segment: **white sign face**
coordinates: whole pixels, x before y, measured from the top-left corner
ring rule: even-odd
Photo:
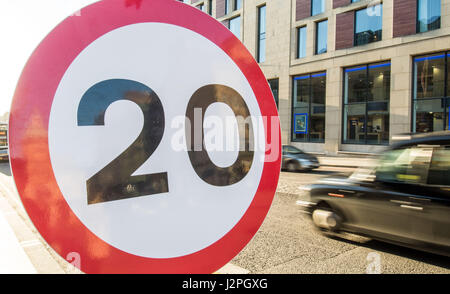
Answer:
[[[128,25],[108,32],[86,47],[69,66],[59,84],[51,108],[48,131],[48,140],[51,163],[58,186],[64,198],[79,220],[94,234],[115,248],[137,256],[153,258],[171,258],[191,254],[211,245],[230,231],[241,219],[249,207],[258,188],[264,164],[264,148],[255,148],[253,162],[249,171],[241,180],[230,185],[216,186],[201,179],[194,169],[185,148],[186,135],[184,121],[187,106],[194,93],[201,87],[212,84],[224,85],[234,89],[244,100],[252,117],[259,118],[255,125],[263,126],[257,99],[247,79],[235,63],[222,49],[200,34],[182,27],[163,23],[150,22]],[[132,176],[167,172],[168,192],[89,204],[86,186],[87,181],[127,149],[140,134],[144,124],[144,114],[137,104],[127,100],[114,101],[104,113],[104,125],[80,126],[76,121],[82,97],[94,85],[111,79],[125,79],[138,82],[151,88],[160,99],[164,113],[164,133],[157,147],[144,162],[133,172]],[[207,130],[218,131],[214,120],[232,117],[231,125],[236,125],[236,119],[232,109],[226,103],[212,103],[206,110],[204,122],[205,146],[211,161],[219,167],[227,167],[233,164],[238,156],[238,150],[225,151],[218,146],[227,144],[210,134]],[[256,146],[265,146],[266,139],[263,133],[255,131],[252,135]],[[237,131],[223,130],[225,142],[237,136]]]

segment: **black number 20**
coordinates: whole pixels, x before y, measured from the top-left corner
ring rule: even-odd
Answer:
[[[87,180],[87,204],[92,204],[168,192],[168,174],[165,172],[134,176],[131,176],[154,152],[162,140],[165,127],[165,120],[164,111],[161,101],[155,92],[144,84],[135,81],[123,79],[110,79],[98,83],[88,89],[81,99],[78,108],[77,119],[78,126],[104,126],[104,116],[107,109],[113,102],[120,100],[127,100],[136,103],[144,113],[144,123],[141,133],[129,147],[103,168]],[[211,185],[222,186],[230,185],[239,182],[248,173],[253,161],[253,151],[249,150],[249,138],[252,132],[251,121],[243,134],[239,133],[240,141],[244,146],[240,148],[237,160],[228,168],[217,167],[210,159],[204,147],[197,151],[188,143],[188,152],[191,163],[198,176]],[[196,91],[191,98],[187,106],[186,116],[192,120],[194,108],[202,108],[202,122],[204,111],[209,105],[215,102],[223,102],[230,106],[236,115],[246,118],[250,115],[248,108],[243,99],[234,89],[221,85],[207,85]],[[185,131],[199,131],[193,129]]]

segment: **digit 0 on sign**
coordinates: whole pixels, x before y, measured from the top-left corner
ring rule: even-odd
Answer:
[[[201,117],[201,121],[203,126],[204,116],[207,108],[213,103],[220,102],[227,104],[233,111],[236,118],[240,117],[244,120],[237,123],[249,122],[245,125],[245,130],[239,129],[239,152],[236,160],[230,167],[219,167],[212,162],[205,148],[204,144],[203,127],[201,131],[203,136],[195,136],[198,130],[195,130],[195,124],[191,123],[186,125],[186,135],[194,134],[194,139],[187,140],[188,146],[188,152],[191,163],[195,171],[200,178],[211,185],[220,186],[227,186],[238,182],[246,176],[252,164],[254,152],[249,147],[249,139],[252,134],[252,121],[247,119],[250,118],[250,112],[242,96],[235,90],[227,86],[214,84],[202,87],[193,94],[188,104],[186,112],[186,116],[190,122],[194,122],[195,118],[195,110],[198,109]]]

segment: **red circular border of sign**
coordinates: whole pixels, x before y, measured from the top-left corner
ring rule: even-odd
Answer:
[[[274,142],[268,137],[265,147],[275,149],[278,153],[275,161],[268,161],[267,153],[258,189],[248,209],[238,223],[223,237],[209,246],[195,253],[175,258],[160,259],[140,257],[123,251],[108,244],[93,233],[78,219],[65,200],[57,184],[51,164],[48,145],[48,127],[50,111],[56,90],[66,70],[82,50],[105,33],[126,25],[145,22],[155,22],[166,23],[184,27],[202,35],[214,43],[231,57],[248,80],[257,99],[262,115],[270,118],[278,115],[272,94],[263,73],[249,52],[235,36],[221,24],[196,8],[175,1],[159,0],[146,1],[138,0],[110,0],[92,4],[59,24],[41,43],[29,59],[18,82],[11,109],[9,126],[10,160],[16,186],[25,208],[37,229],[54,250],[66,259],[71,252],[79,253],[81,270],[88,273],[212,273],[228,262],[243,249],[260,227],[271,205],[277,184],[280,170],[281,156],[280,157],[281,138]],[[280,134],[279,123],[272,127],[269,119],[265,129],[266,137],[270,136],[268,130],[274,128]]]

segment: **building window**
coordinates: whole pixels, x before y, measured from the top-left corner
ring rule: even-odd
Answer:
[[[196,7],[200,10],[204,12],[205,12],[205,6],[203,2],[202,4],[200,4],[197,6]]]
[[[440,28],[441,12],[441,0],[418,0],[417,7],[417,32],[424,32],[434,30]]]
[[[242,8],[242,0],[234,0],[234,10],[238,10]]]
[[[310,74],[293,77],[292,121],[292,128],[291,132],[292,136],[292,141],[297,142],[314,142],[323,143],[325,138],[325,108],[326,86],[326,72]]]
[[[7,142],[7,134],[8,130],[7,129],[7,125],[1,124],[0,125],[0,147],[7,147],[8,143]]]
[[[312,16],[323,13],[325,10],[325,0],[312,0],[311,3],[311,16]]]
[[[229,13],[230,11],[230,2],[229,0],[225,0],[225,15]]]
[[[324,20],[316,23],[316,39],[315,54],[319,54],[326,53],[327,51],[327,45],[328,25],[328,20]]]
[[[297,35],[297,53],[296,58],[304,58],[306,55],[306,26],[305,26],[298,28]]]
[[[450,59],[450,52],[445,53],[440,53],[423,56],[415,57],[413,63],[413,84],[413,116],[412,131],[420,133],[447,130],[449,129],[450,90],[449,88],[450,80],[449,76],[450,66],[449,57]]]
[[[212,0],[209,0],[208,3],[208,14],[211,15],[212,15],[212,7],[213,3],[212,5]]]
[[[241,20],[240,15],[229,20],[228,25],[229,25],[229,29],[236,37],[240,39],[241,37]]]
[[[279,104],[279,93],[278,95],[279,87],[279,81],[277,77],[276,79],[272,79],[268,80],[268,82],[273,94],[277,108],[278,108]]]
[[[355,16],[355,29],[354,42],[355,46],[362,45],[382,40],[382,4],[377,5],[360,10],[356,11]]]
[[[266,45],[266,7],[265,5],[258,7],[258,36],[257,61],[260,63],[265,61]]]
[[[343,143],[356,144],[389,144],[389,112],[390,90],[390,62],[359,66],[345,69],[344,86],[343,129]]]

